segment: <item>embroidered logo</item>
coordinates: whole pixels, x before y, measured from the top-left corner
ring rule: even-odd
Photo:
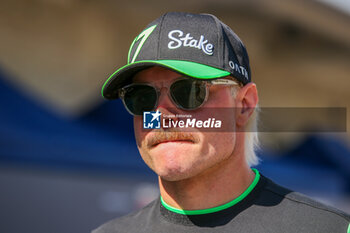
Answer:
[[[237,72],[242,75],[248,80],[249,78],[248,72],[246,68],[232,61],[229,61],[229,65],[231,69]]]
[[[168,44],[168,48],[171,49],[176,49],[182,47],[180,46],[196,48],[203,51],[205,54],[209,55],[213,55],[213,52],[214,48],[213,44],[209,43],[208,42],[202,34],[199,39],[195,39],[190,35],[192,34],[188,33],[184,36],[184,32],[180,30],[173,30],[168,33],[168,39],[169,37],[170,41]]]
[[[158,25],[154,25],[146,29],[135,38],[130,47],[128,55],[128,64],[134,62],[140,51],[145,42],[156,27]],[[130,56],[132,48],[133,48],[136,41],[140,40],[141,39],[140,43],[139,43],[131,61],[130,60]]]

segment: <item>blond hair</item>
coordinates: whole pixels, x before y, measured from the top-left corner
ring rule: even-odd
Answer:
[[[260,147],[259,148],[258,127],[258,117],[260,109],[257,104],[254,110],[249,119],[245,127],[245,143],[244,147],[245,159],[249,167],[258,165],[260,161],[256,153],[256,152]],[[240,86],[233,86],[232,89],[232,94],[235,98],[237,93],[240,88]]]

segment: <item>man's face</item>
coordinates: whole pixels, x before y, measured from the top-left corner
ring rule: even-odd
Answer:
[[[142,129],[143,120],[141,116],[134,116],[134,128],[137,145],[141,155],[146,164],[157,174],[162,178],[169,181],[175,181],[185,179],[211,171],[213,169],[219,169],[220,165],[224,164],[226,160],[232,156],[235,145],[235,135],[234,128],[225,132],[205,132],[193,129],[189,130],[183,128],[154,130],[150,131]],[[134,83],[149,83],[155,86],[161,90],[157,108],[163,115],[190,114],[195,117],[205,119],[213,117],[213,108],[235,108],[235,101],[232,95],[230,86],[221,85],[211,86],[207,102],[200,108],[193,111],[188,111],[177,108],[169,98],[167,86],[182,75],[161,67],[152,67],[136,74],[133,79]],[[234,115],[230,114],[220,116],[222,120],[230,121],[234,121]]]

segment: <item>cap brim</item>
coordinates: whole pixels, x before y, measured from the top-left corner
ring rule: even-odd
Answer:
[[[142,70],[154,66],[161,66],[175,71],[190,77],[201,79],[212,79],[224,77],[231,74],[227,71],[223,70],[213,67],[193,62],[188,61],[174,60],[143,60],[126,65],[122,67],[115,72],[107,79],[102,88],[101,92],[103,97],[107,99],[114,99],[118,98],[118,89],[127,83],[133,75]]]

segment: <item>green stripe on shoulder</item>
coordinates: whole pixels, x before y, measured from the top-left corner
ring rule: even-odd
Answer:
[[[350,233],[350,224],[349,222],[347,233]]]

